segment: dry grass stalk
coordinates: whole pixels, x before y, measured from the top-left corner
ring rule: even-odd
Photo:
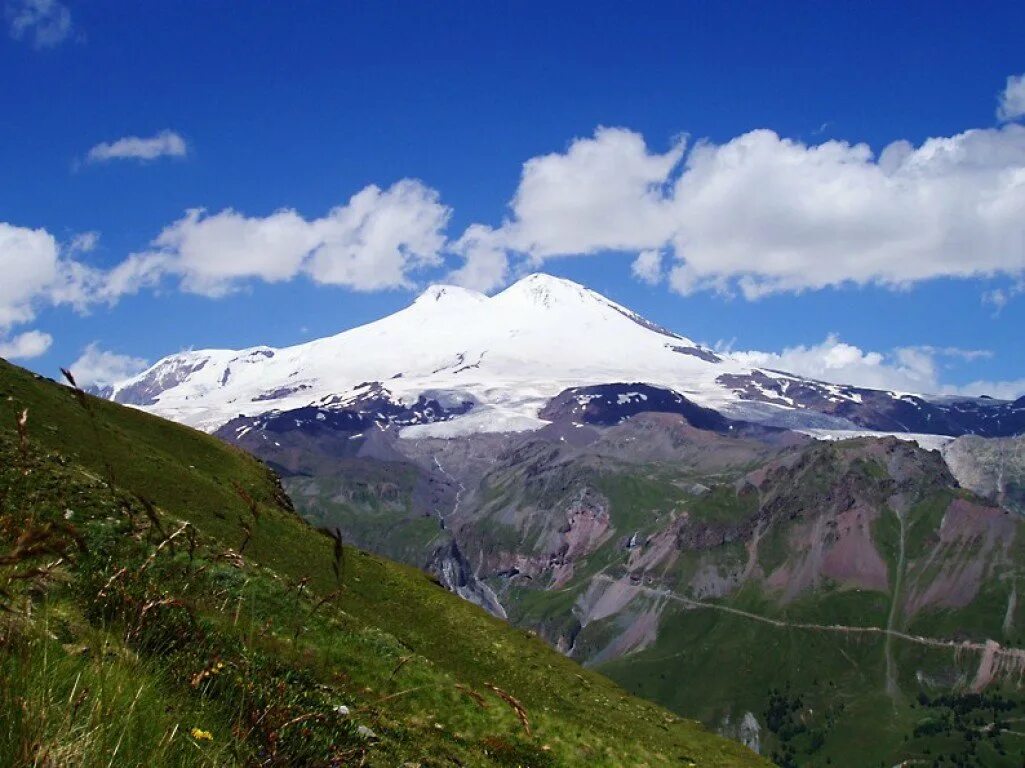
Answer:
[[[146,515],[153,527],[166,539],[167,533],[162,524],[157,513],[156,507],[154,503],[140,494],[136,494],[136,498],[139,500],[143,507]]]
[[[140,572],[144,570],[151,564],[162,549],[166,546],[170,548],[173,555],[174,551],[173,540],[185,532],[192,526],[189,522],[184,522],[181,527],[171,534],[167,536],[157,545],[144,562],[140,568]]]
[[[259,520],[259,507],[257,502],[249,492],[236,481],[231,482],[237,495],[241,498],[248,508],[255,522]]]
[[[60,371],[69,384],[79,404],[87,413],[97,444],[103,456],[108,481],[111,486],[115,485],[113,468],[104,448],[99,429],[87,395],[78,385],[70,370],[61,367]]]
[[[240,555],[244,553],[245,550],[252,538],[252,527],[240,516],[238,520],[243,533],[243,538],[239,546],[238,551]]]
[[[515,697],[491,683],[486,683],[485,686],[491,690],[512,708],[522,725],[527,736],[531,736],[531,729],[526,709]]]
[[[333,541],[333,557],[332,568],[337,584],[341,585],[345,565],[343,540],[340,529],[336,528],[320,528],[319,531],[330,537]]]
[[[481,709],[487,709],[488,705],[483,696],[469,687],[462,684],[455,684],[455,688],[460,692],[469,698]]]

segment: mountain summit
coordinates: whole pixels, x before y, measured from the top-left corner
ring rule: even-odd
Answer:
[[[326,412],[370,408],[377,419],[402,412],[397,422],[406,437],[537,430],[551,420],[540,415],[559,394],[588,387],[618,385],[623,390],[614,399],[623,406],[630,402],[637,384],[647,385],[734,418],[793,428],[844,431],[863,429],[953,435],[969,432],[984,434],[1025,427],[1025,407],[994,400],[932,401],[924,398],[825,383],[747,365],[648,321],[636,313],[575,282],[543,274],[531,274],[492,297],[452,285],[432,285],[403,310],[375,322],[322,339],[280,349],[261,346],[243,350],[197,350],[171,355],[105,393],[111,398],[211,432],[239,416],[254,417],[312,407]]]

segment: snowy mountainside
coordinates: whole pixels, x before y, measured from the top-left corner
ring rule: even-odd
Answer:
[[[298,411],[297,424],[305,418],[324,420],[337,411],[360,414],[359,424],[396,425],[405,437],[454,436],[473,433],[530,431],[550,423],[541,413],[560,394],[576,388],[607,384],[621,384],[628,404],[630,382],[642,383],[683,396],[690,402],[734,418],[790,428],[840,431],[860,429],[938,434],[1012,434],[1025,429],[1025,402],[957,400],[943,405],[917,396],[835,385],[751,367],[658,326],[597,293],[568,280],[535,273],[492,297],[454,286],[432,286],[406,308],[380,320],[325,338],[285,348],[256,347],[244,350],[197,350],[174,354],[104,393],[112,399],[212,432],[240,416],[256,420]]]

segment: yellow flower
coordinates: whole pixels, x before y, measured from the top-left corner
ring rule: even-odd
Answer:
[[[195,727],[190,732],[193,739],[197,741],[212,741],[213,737],[211,732]]]

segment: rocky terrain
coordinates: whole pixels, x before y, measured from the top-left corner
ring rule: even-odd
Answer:
[[[977,493],[1021,514],[1025,514],[1025,436],[1001,439],[985,439],[974,436],[963,436],[944,446],[943,455],[952,471],[963,486]]]
[[[579,285],[534,275],[493,298],[436,286],[401,313],[338,336],[283,350],[205,351],[172,356],[107,395],[204,428],[261,458],[279,473],[299,512],[314,525],[337,531],[350,543],[427,570],[444,586],[497,616],[538,634],[561,652],[610,676],[631,691],[705,723],[788,766],[928,763],[941,754],[962,765],[1016,765],[1025,741],[1008,718],[1024,717],[1025,638],[1019,585],[1024,568],[1022,436],[1025,401],[933,397],[817,382],[778,371],[754,369],[657,326]]]

